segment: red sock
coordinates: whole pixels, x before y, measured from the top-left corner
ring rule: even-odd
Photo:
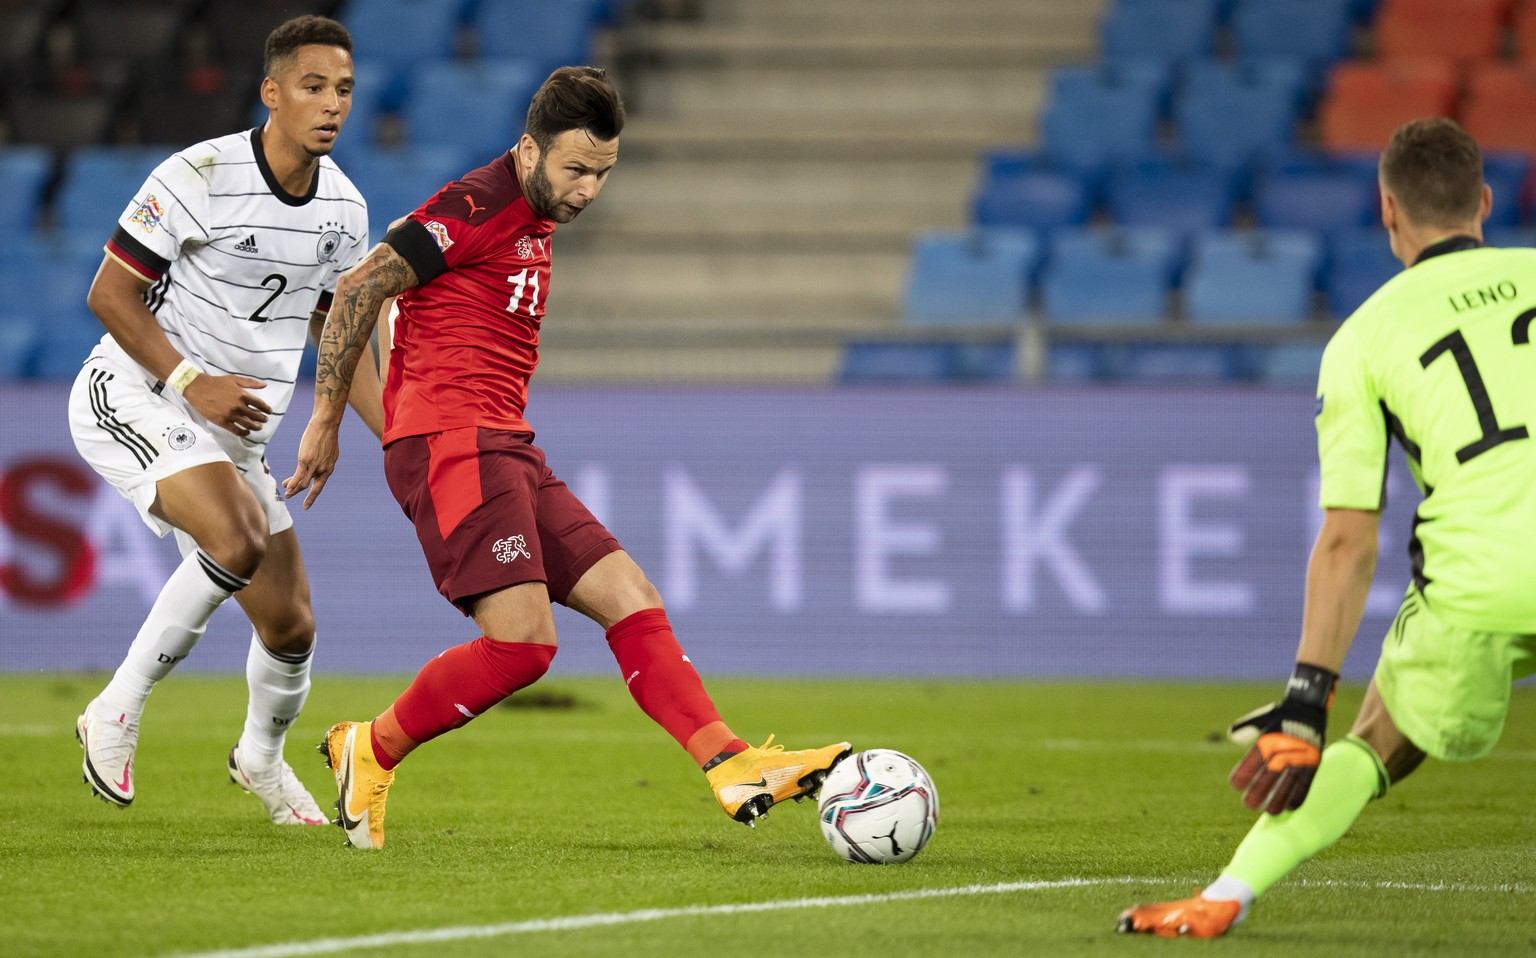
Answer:
[[[607,639],[630,692],[642,711],[682,745],[702,768],[723,753],[741,752],[748,747],[724,724],[704,688],[702,680],[677,642],[664,609],[646,609],[625,618],[606,631]]]
[[[428,662],[385,714],[405,737],[393,734],[373,736],[375,755],[384,769],[392,768],[414,747],[468,722],[516,691],[537,681],[548,669],[556,651],[556,646],[524,642],[499,642],[483,637],[449,649]]]

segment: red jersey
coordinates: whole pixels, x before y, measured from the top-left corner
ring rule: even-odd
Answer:
[[[383,394],[386,444],[400,438],[472,426],[519,432],[533,431],[523,417],[529,380],[538,362],[539,329],[549,293],[553,220],[535,215],[522,194],[510,152],[442,188],[386,238],[414,268],[420,284],[398,296],[393,348]]]

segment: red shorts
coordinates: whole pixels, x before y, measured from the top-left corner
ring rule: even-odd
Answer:
[[[468,616],[478,597],[522,582],[545,581],[552,600],[563,604],[581,576],[601,558],[621,548],[613,536],[548,468],[542,451],[530,443],[531,435],[468,426],[435,434],[406,437],[391,442],[384,450],[385,476],[394,496],[413,523],[438,590]]]

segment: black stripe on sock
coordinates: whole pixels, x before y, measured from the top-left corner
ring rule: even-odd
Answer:
[[[250,580],[236,576],[223,568],[200,549],[196,553],[197,558],[203,570],[214,584],[227,591],[232,593],[244,588],[250,584]]]
[[[258,638],[255,643],[270,657],[278,661],[295,665],[302,664],[311,658],[314,650],[313,646],[308,650],[302,653],[281,653],[268,648]]]

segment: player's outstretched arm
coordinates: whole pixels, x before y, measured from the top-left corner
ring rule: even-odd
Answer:
[[[207,374],[176,350],[145,303],[144,295],[150,284],[109,254],[104,258],[87,296],[87,304],[113,338],[135,362],[178,393],[203,417],[241,437],[261,428],[272,409],[249,391],[265,388],[265,382],[248,376]]]
[[[1234,740],[1252,746],[1230,775],[1231,786],[1243,793],[1245,806],[1275,815],[1298,807],[1304,801],[1321,757],[1328,715],[1341,666],[1360,623],[1374,571],[1380,511],[1328,509],[1309,563],[1302,632],[1296,666],[1281,702],[1263,707],[1236,720],[1229,733]]]
[[[338,429],[353,383],[358,363],[369,350],[369,339],[381,306],[386,300],[416,285],[418,279],[412,267],[388,244],[378,244],[357,265],[339,277],[337,289],[320,338],[313,413],[301,441],[295,473],[283,483],[286,499],[308,489],[303,508],[309,508],[320,494],[339,457]]]

